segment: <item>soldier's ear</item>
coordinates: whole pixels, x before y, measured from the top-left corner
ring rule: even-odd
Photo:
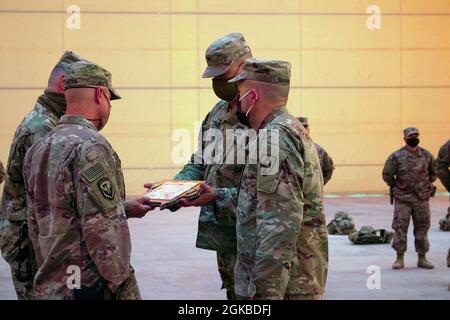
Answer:
[[[254,105],[257,101],[259,99],[259,95],[256,89],[251,89],[252,93],[251,104]]]
[[[104,99],[103,93],[103,89],[100,87],[96,87],[95,90],[95,101],[97,104],[101,104],[102,103],[102,99]]]

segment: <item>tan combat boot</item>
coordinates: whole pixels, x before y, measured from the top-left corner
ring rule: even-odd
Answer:
[[[426,258],[425,254],[419,254],[418,257],[418,261],[417,266],[420,268],[429,269],[433,269],[434,267],[432,263],[426,259]]]
[[[404,268],[404,254],[401,254],[397,253],[397,258],[393,265],[392,266],[393,269],[400,269]]]

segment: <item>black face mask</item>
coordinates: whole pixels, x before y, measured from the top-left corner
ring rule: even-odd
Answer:
[[[415,147],[419,145],[420,139],[416,138],[411,138],[406,140],[406,144],[410,146],[411,147]]]
[[[223,100],[230,102],[231,101],[236,97],[237,93],[237,87],[236,83],[228,83],[228,79],[214,78],[212,80],[212,84],[214,92],[215,92],[216,96]]]
[[[245,112],[242,112],[241,107],[241,102],[239,101],[240,97],[238,97],[237,101],[237,105],[236,116],[240,123],[245,126],[250,127],[250,124]]]

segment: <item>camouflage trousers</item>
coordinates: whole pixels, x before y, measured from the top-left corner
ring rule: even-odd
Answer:
[[[131,275],[120,288],[116,295],[116,299],[119,300],[142,300],[140,292],[134,272],[134,268],[132,273]]]
[[[228,251],[221,251],[217,250],[217,259],[218,269],[222,282],[222,289],[226,289],[227,293],[227,300],[236,300],[236,297],[234,289],[234,268],[236,263],[237,257],[236,253],[231,253]]]
[[[407,251],[407,237],[408,229],[411,217],[413,222],[415,242],[415,249],[418,254],[424,254],[429,251],[428,232],[430,225],[430,207],[428,201],[407,202],[403,202],[396,199],[394,206],[394,215],[392,227],[395,232],[393,238],[392,246],[400,255]]]
[[[19,246],[18,241],[22,222],[14,222],[5,219],[0,221],[0,247],[3,257],[10,266],[13,284],[16,292],[17,298],[20,300],[29,300],[33,298],[33,281],[38,268],[33,247],[30,240],[27,235],[23,242]]]
[[[449,248],[447,256],[447,267],[450,267],[450,248]]]
[[[300,282],[300,295],[307,298],[309,296],[312,300],[315,297],[320,296],[324,293],[328,271],[328,234],[326,224],[326,222],[319,226],[310,224],[305,221],[301,227],[299,239],[297,243],[298,259],[298,270]]]

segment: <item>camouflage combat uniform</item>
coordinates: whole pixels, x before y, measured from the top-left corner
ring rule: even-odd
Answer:
[[[448,140],[445,144],[441,146],[438,156],[436,160],[436,168],[437,174],[440,180],[446,189],[450,192],[450,168],[449,170],[450,164],[450,140]],[[450,214],[450,206],[448,209],[448,214]]]
[[[215,188],[238,188],[244,165],[235,162],[225,163],[227,158],[235,156],[235,146],[229,144],[227,150],[226,139],[226,130],[243,130],[247,127],[240,124],[236,117],[236,109],[228,102],[221,99],[208,114],[202,124],[199,136],[199,148],[192,156],[190,162],[173,178],[180,180],[204,180],[211,186]],[[236,260],[236,220],[234,207],[220,208],[214,205],[201,206],[199,218],[196,246],[203,249],[213,250],[217,252],[217,263],[222,282],[222,289],[226,288],[228,299],[234,299],[234,268]],[[250,52],[249,48],[242,34],[238,33],[231,33],[220,38],[210,45],[206,52],[206,58],[208,65],[203,77],[215,77],[224,72],[229,66],[225,63],[230,63],[234,60]],[[222,134],[224,155],[222,162],[205,163],[203,156],[205,145],[202,138],[210,129],[217,130]]]
[[[130,264],[131,242],[124,205],[125,195],[125,187],[119,158],[108,142],[97,130],[91,122],[80,116],[64,115],[55,129],[44,138],[30,148],[25,157],[23,170],[27,197],[27,203],[29,234],[34,247],[39,268],[34,279],[34,298],[39,299],[91,299],[94,291],[96,299],[141,299],[133,269]],[[72,64],[71,71],[66,78],[66,87],[106,85],[114,94],[111,99],[119,97],[111,88],[109,72],[90,62],[83,61]],[[68,285],[73,268],[80,270],[81,291],[75,290]]]
[[[395,231],[392,246],[399,254],[403,254],[407,248],[407,235],[410,218],[412,216],[414,226],[415,246],[417,254],[425,254],[429,249],[429,244],[427,235],[430,225],[430,210],[429,201],[432,190],[432,183],[437,179],[436,174],[433,156],[426,150],[419,147],[417,152],[411,152],[405,147],[402,148],[390,155],[385,164],[383,170],[383,179],[388,185],[393,187],[395,201],[394,206],[394,217],[392,227]]]
[[[322,172],[324,181],[324,185],[328,183],[330,180],[332,176],[334,170],[334,166],[332,158],[329,156],[325,149],[323,149],[319,144],[315,143],[319,157]]]
[[[278,108],[266,119],[264,128],[268,130],[278,129],[280,134],[280,168],[276,175],[260,175],[261,164],[246,164],[239,192],[237,206],[237,223],[238,257],[235,273],[235,293],[243,297],[265,299],[281,299],[305,294],[320,295],[324,287],[328,258],[322,256],[321,252],[327,252],[327,235],[326,228],[317,228],[326,225],[321,216],[323,211],[322,198],[323,181],[319,169],[319,160],[314,145],[295,118],[287,113],[286,108]],[[320,255],[324,259],[313,259]],[[307,231],[309,237],[304,237]],[[314,242],[313,246],[307,242]]]
[[[35,278],[35,299],[73,299],[74,292],[67,287],[68,271],[69,266],[78,266],[81,270],[81,285],[90,288],[97,286],[102,281],[118,297],[139,298],[139,292],[130,262],[131,244],[126,215],[123,205],[125,190],[119,158],[107,141],[90,122],[79,116],[63,116],[58,126],[45,138],[32,147],[27,154],[24,165],[24,176],[26,180],[29,223],[29,234],[35,249],[39,268]]]
[[[437,174],[440,180],[446,189],[450,192],[450,168],[449,170],[450,164],[450,139],[445,144],[441,146],[438,156],[436,160],[436,166]],[[447,266],[450,267],[450,249],[449,247],[447,258]],[[450,215],[450,207],[448,207],[448,211],[447,215]],[[450,290],[450,284],[448,289]]]
[[[5,181],[6,173],[2,162],[0,160],[0,184],[3,183],[4,179]]]
[[[18,299],[30,299],[32,295],[32,285],[37,266],[33,248],[29,240],[26,230],[26,197],[23,182],[22,169],[23,159],[28,149],[54,128],[65,111],[66,104],[64,95],[46,91],[38,99],[32,111],[23,120],[16,131],[11,145],[7,168],[7,174],[0,209],[0,246],[2,255],[11,268],[12,279]],[[70,63],[81,60],[79,56],[67,50],[63,55],[55,67],[66,70]]]
[[[265,175],[262,169],[271,166],[271,156],[253,163],[247,158],[237,198],[237,244],[238,256],[235,271],[235,290],[237,295],[244,298],[259,299],[280,299],[315,298],[323,293],[327,274],[328,262],[328,243],[327,232],[323,210],[323,180],[316,148],[303,126],[283,107],[275,108],[259,128],[280,133],[278,141],[270,140],[268,149],[279,147],[279,167],[276,174]],[[286,62],[264,61],[250,59],[245,62],[243,73],[230,81],[238,81],[248,79],[286,84],[290,76],[290,64]],[[234,192],[228,188],[218,192],[216,202],[220,206],[228,206],[234,198]],[[252,139],[249,144],[249,153],[252,154],[257,146],[257,139]],[[268,77],[257,70],[268,70],[265,68],[273,68]]]
[[[334,169],[334,164],[332,159],[329,155],[324,148],[322,148],[319,144],[315,143],[317,150],[319,156],[322,173],[324,180],[324,186],[331,179]],[[296,117],[300,122],[308,131],[309,133],[309,122],[308,117],[302,117],[304,116],[300,117]]]

